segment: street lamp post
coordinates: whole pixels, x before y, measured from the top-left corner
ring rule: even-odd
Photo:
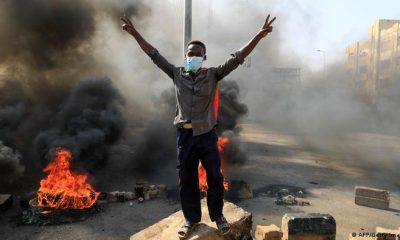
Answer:
[[[188,43],[191,39],[192,35],[192,0],[185,0],[184,7],[184,27],[183,46],[183,56],[185,53],[186,47]]]

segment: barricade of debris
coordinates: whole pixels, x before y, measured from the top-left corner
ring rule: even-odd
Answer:
[[[109,203],[118,202],[122,202],[136,200],[140,203],[151,199],[160,198],[167,198],[167,186],[162,184],[160,185],[150,185],[146,183],[137,183],[135,187],[133,192],[124,192],[118,191],[108,192],[104,192],[100,194],[98,201],[103,202]]]
[[[306,199],[306,191],[302,188],[293,186],[283,185],[271,185],[255,190],[254,192],[257,197],[266,197],[275,198],[274,202],[278,205],[293,205],[306,206],[311,205],[310,202],[304,200],[305,197]]]

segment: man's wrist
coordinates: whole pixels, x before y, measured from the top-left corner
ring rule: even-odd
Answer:
[[[127,31],[133,36],[135,36],[137,33],[136,29],[132,28]]]
[[[262,36],[264,35],[260,32],[259,32],[255,35],[255,39],[259,41],[263,38],[266,36]]]

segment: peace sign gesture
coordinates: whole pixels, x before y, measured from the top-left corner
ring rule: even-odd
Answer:
[[[132,33],[134,31],[134,27],[132,23],[126,15],[125,15],[119,19],[125,23],[122,25],[122,29],[128,32],[128,33]]]
[[[271,25],[276,19],[276,17],[275,17],[270,21],[269,22],[270,14],[268,14],[268,15],[263,26],[262,27],[259,32],[259,35],[262,37],[264,37],[268,35],[268,33],[272,32],[273,28]]]

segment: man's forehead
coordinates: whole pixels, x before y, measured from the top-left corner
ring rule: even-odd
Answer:
[[[204,51],[203,47],[198,44],[193,44],[195,43],[191,44],[188,46],[188,51],[200,51],[204,52]]]

